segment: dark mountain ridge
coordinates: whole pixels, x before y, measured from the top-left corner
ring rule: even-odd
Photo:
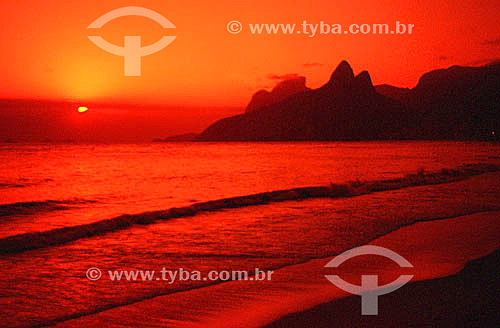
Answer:
[[[397,90],[398,96],[390,97],[378,93],[371,81],[369,73],[364,71],[355,77],[348,62],[344,61],[338,65],[327,84],[319,88],[295,94],[279,102],[258,108],[253,111],[220,120],[210,126],[197,137],[198,141],[278,141],[315,140],[322,141],[345,140],[430,139],[496,139],[495,132],[499,129],[500,79],[500,65],[496,64],[476,68],[455,66],[448,69],[435,71],[424,74],[415,88],[407,91]]]
[[[297,77],[286,79],[278,83],[270,92],[265,90],[260,90],[253,95],[251,100],[246,108],[246,112],[250,112],[255,110],[278,102],[292,95],[310,90],[305,84],[305,77],[297,76]]]

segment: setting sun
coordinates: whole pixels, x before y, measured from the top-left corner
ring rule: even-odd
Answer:
[[[89,110],[87,109],[89,108],[82,106],[78,108],[78,112],[83,113]]]

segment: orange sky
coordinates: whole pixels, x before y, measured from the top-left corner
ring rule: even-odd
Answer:
[[[421,74],[427,71],[456,64],[469,64],[500,57],[499,37],[498,14],[500,10],[500,0],[466,1],[406,1],[402,0],[352,1],[237,1],[233,0],[203,1],[180,0],[122,1],[74,1],[32,0],[28,1],[2,1],[0,8],[2,50],[0,54],[0,98],[40,98],[129,103],[142,103],[199,106],[244,107],[256,89],[274,86],[276,81],[269,80],[268,75],[297,73],[306,76],[308,86],[314,88],[324,84],[335,67],[342,59],[348,59],[356,72],[366,69],[371,73],[374,83],[388,83],[399,86],[413,87]],[[166,17],[178,28],[166,31],[178,37],[174,42],[158,53],[142,58],[142,77],[123,77],[123,58],[103,51],[88,40],[87,35],[96,34],[117,45],[122,45],[124,35],[141,35],[144,44],[154,43],[164,35],[164,30],[156,22],[140,17],[123,17],[110,22],[93,34],[86,27],[97,18],[110,10],[129,5],[141,6],[152,9]],[[248,28],[238,35],[227,33],[226,24],[231,20],[238,20],[244,23],[301,23],[304,19],[311,23],[317,23],[322,20],[331,24],[372,23],[393,23],[398,20],[404,23],[416,24],[413,35],[319,35],[313,38],[302,35],[251,35]],[[311,63],[321,64],[307,67]]]

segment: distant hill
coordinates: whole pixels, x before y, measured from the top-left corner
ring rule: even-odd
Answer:
[[[390,98],[398,100],[403,102],[407,102],[411,91],[409,88],[401,88],[386,84],[381,84],[383,85],[377,85],[375,86],[375,90],[379,93]]]
[[[500,65],[494,64],[476,68],[455,66],[448,69],[435,71],[424,74],[416,87],[411,90],[384,85],[373,87],[369,73],[364,71],[355,77],[349,64],[343,60],[335,70],[327,84],[315,90],[310,90],[292,95],[282,100],[245,113],[220,120],[210,126],[197,137],[198,141],[271,141],[304,140],[375,140],[398,139],[466,139],[497,140],[499,128],[500,80]]]
[[[187,134],[183,134],[171,136],[164,138],[155,138],[151,141],[153,142],[187,142],[194,141],[198,136],[198,134],[194,133],[185,133]]]
[[[424,74],[420,79],[416,87],[412,89],[406,105],[418,111],[419,131],[422,136],[437,139],[487,139],[496,137],[492,133],[500,133],[500,63],[478,67],[466,67],[454,66],[447,69],[441,69]]]
[[[305,77],[298,76],[298,77],[287,79],[281,81],[273,88],[271,92],[265,90],[261,90],[255,93],[252,98],[249,104],[247,105],[246,112],[250,112],[255,110],[278,102],[292,95],[310,90],[305,84]]]

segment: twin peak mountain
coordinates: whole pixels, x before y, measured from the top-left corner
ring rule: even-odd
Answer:
[[[499,129],[500,77],[500,64],[495,63],[479,67],[462,67],[456,66],[424,74],[415,88],[407,89],[384,85],[374,87],[368,72],[364,71],[355,76],[351,67],[346,61],[342,61],[335,70],[326,84],[315,90],[305,87],[305,78],[297,76],[280,82],[271,92],[261,90],[254,95],[247,108],[245,113],[217,121],[200,134],[196,139],[200,141],[323,141],[346,140],[456,139],[487,139]]]
[[[246,109],[247,113],[272,104],[277,103],[295,94],[305,92],[311,90],[305,85],[306,79],[302,76],[291,76],[281,81],[269,92],[265,90],[260,90],[254,94]],[[375,91],[368,72],[364,71],[355,77],[352,68],[346,61],[342,61],[332,75],[328,84],[331,89],[336,89],[345,91],[347,89],[357,89],[358,91],[367,93]]]

